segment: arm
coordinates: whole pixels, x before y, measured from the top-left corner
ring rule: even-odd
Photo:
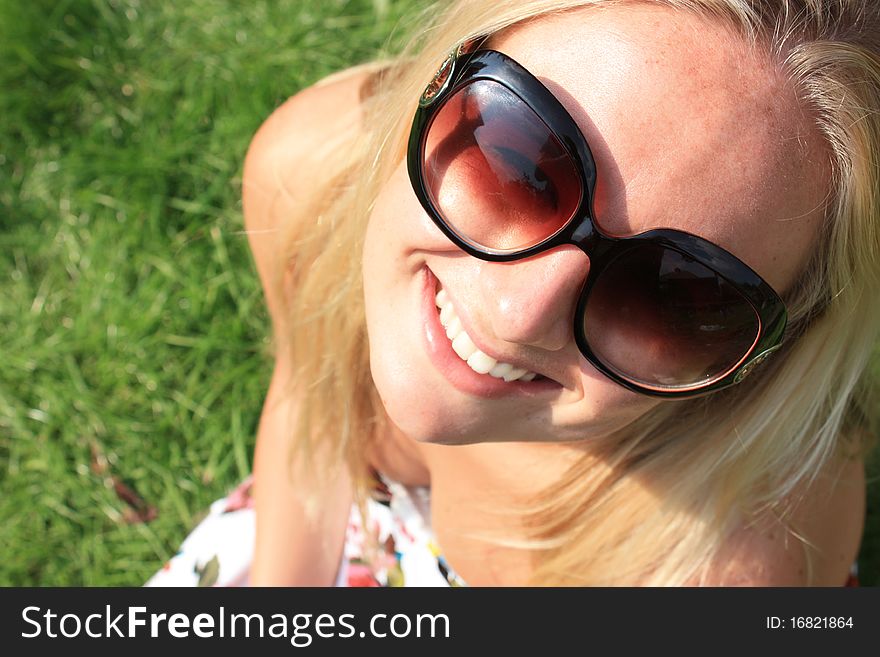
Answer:
[[[342,554],[345,532],[353,497],[351,481],[346,468],[339,469],[341,476],[332,478],[332,485],[325,485],[319,496],[321,507],[316,514],[306,514],[303,501],[320,486],[304,469],[293,469],[294,479],[288,467],[289,427],[291,406],[296,402],[282,393],[290,368],[282,353],[277,362],[259,424],[254,464],[254,492],[256,515],[256,542],[250,582],[255,585],[329,586],[334,582]],[[321,467],[320,455],[316,455],[316,467]]]
[[[254,490],[256,513],[256,541],[250,582],[255,585],[332,585],[340,560],[353,493],[350,478],[344,467],[319,494],[323,506],[316,515],[305,514],[304,501],[320,484],[298,468],[288,469],[291,421],[296,401],[283,393],[292,370],[280,338],[273,374],[259,424],[254,463]],[[279,227],[296,215],[296,207],[318,183],[309,177],[317,175],[322,169],[313,154],[329,135],[336,137],[350,130],[356,130],[359,120],[358,93],[364,74],[356,72],[307,89],[293,97],[271,115],[255,135],[247,154],[243,177],[243,207],[249,242],[263,287],[275,336],[282,338],[286,331],[278,300],[269,283],[277,252]],[[315,467],[321,468],[321,454],[316,454]]]

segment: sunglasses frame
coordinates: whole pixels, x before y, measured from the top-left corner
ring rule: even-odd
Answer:
[[[447,57],[422,95],[412,123],[407,150],[407,169],[415,193],[424,209],[438,227],[451,241],[468,254],[486,261],[509,262],[524,259],[559,246],[571,244],[581,249],[590,259],[589,273],[579,296],[574,318],[574,337],[581,353],[593,366],[622,386],[640,393],[663,398],[682,398],[696,396],[737,384],[768,356],[781,346],[788,314],[781,298],[758,274],[728,251],[702,238],[680,230],[659,228],[630,236],[616,237],[603,232],[594,220],[593,197],[596,180],[596,166],[587,141],[574,120],[554,95],[536,78],[513,59],[497,51],[484,49],[468,52],[466,46],[460,46]],[[582,188],[581,199],[573,215],[561,229],[538,244],[515,251],[492,250],[467,241],[448,225],[430,198],[423,172],[424,151],[428,130],[439,109],[461,88],[478,80],[489,80],[501,85],[514,94],[530,108],[560,142],[574,161]],[[679,387],[654,387],[633,381],[606,365],[593,351],[585,335],[585,311],[592,288],[607,266],[630,249],[647,243],[674,250],[708,268],[727,282],[751,304],[759,320],[758,334],[752,346],[730,370],[707,381]]]

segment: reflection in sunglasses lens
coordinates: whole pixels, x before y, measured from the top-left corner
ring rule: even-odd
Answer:
[[[426,187],[433,203],[449,226],[464,240],[478,246],[501,251],[522,249],[538,244],[559,231],[575,213],[582,196],[581,180],[573,159],[540,118],[517,96],[499,83],[478,79],[452,94],[435,116],[428,130],[423,166]]]
[[[640,243],[615,259],[599,274],[588,299],[584,321],[585,336],[593,352],[605,365],[632,382],[659,388],[687,387],[716,379],[730,371],[753,347],[759,331],[759,319],[752,305],[728,283],[712,271],[677,251],[649,243]]]

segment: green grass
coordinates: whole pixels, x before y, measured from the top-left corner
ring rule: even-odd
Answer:
[[[136,0],[0,0],[0,281],[0,353],[4,372],[0,378],[0,585],[138,585],[169,556],[206,506],[249,472],[256,425],[271,369],[266,354],[267,317],[242,229],[239,174],[247,142],[263,119],[290,94],[327,74],[381,53],[389,34],[400,35],[425,0],[256,0],[246,3],[223,0],[147,3]],[[880,570],[880,482],[874,480],[862,580],[877,584]]]
[[[263,119],[290,94],[331,72],[378,55],[401,18],[426,3],[373,0],[190,1],[181,3],[85,0],[0,1],[0,187],[0,314],[3,373],[0,379],[0,546],[0,585],[138,585],[170,555],[203,508],[249,472],[256,425],[271,368],[266,355],[267,322],[259,286],[242,231],[239,176],[247,143]],[[115,490],[122,481],[146,504],[129,504]]]

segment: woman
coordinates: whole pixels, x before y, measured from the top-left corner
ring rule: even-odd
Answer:
[[[475,585],[560,584],[842,585],[859,548],[865,497],[860,433],[845,425],[848,405],[879,329],[880,13],[872,0],[659,0],[651,2],[464,2],[454,3],[424,31],[422,49],[391,64],[348,71],[298,94],[272,115],[250,145],[244,176],[244,217],[277,337],[275,370],[259,428],[255,462],[256,545],[249,580],[255,584],[327,585],[339,580],[354,530],[346,524],[354,499],[369,516],[366,499],[375,472],[392,484],[392,496],[431,488],[426,543],[451,582]],[[392,582],[399,571],[386,563],[382,569],[381,583]]]

